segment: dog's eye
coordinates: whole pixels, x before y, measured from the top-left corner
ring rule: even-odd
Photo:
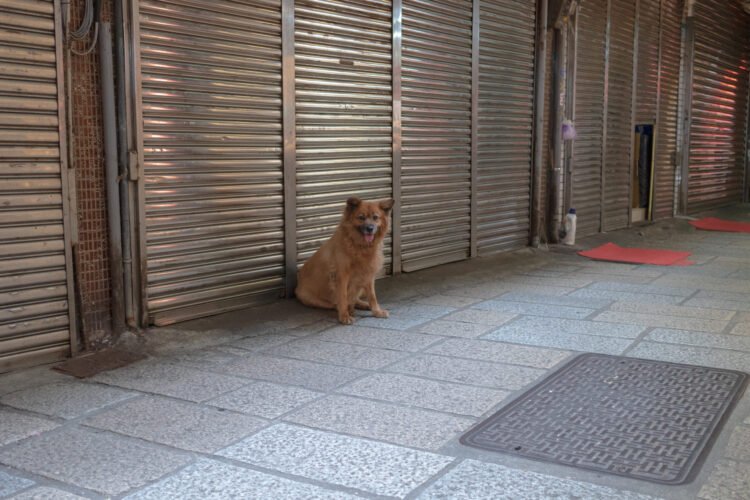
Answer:
[[[377,215],[373,215],[373,220],[377,221],[379,218],[379,216]]]
[[[358,218],[359,220],[363,221],[367,218],[363,215],[359,215]]]

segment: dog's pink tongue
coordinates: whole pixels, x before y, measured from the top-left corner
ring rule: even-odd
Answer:
[[[374,239],[374,234],[365,234],[364,237],[367,243],[372,243]]]

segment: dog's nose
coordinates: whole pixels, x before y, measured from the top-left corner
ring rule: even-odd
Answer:
[[[365,225],[365,231],[368,233],[373,233],[375,230],[375,226],[372,224],[369,224]]]

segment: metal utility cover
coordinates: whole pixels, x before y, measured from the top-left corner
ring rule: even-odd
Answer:
[[[599,354],[583,354],[575,358],[514,401],[472,429],[460,439],[463,444],[481,449],[664,484],[680,484],[691,481],[730,410],[742,394],[747,380],[747,374],[735,371]]]

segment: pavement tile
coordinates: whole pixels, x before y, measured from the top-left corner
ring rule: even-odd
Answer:
[[[399,403],[454,414],[474,416],[481,416],[490,409],[509,395],[508,391],[495,390],[389,373],[376,373],[353,382],[337,391],[348,395]]]
[[[681,318],[692,318],[722,320],[729,320],[735,315],[735,311],[730,311],[715,309],[657,304],[622,302],[616,302],[610,306],[610,310],[614,311],[644,313],[668,316],[675,316]]]
[[[486,325],[474,323],[469,323],[457,321],[437,320],[421,326],[418,332],[434,335],[451,337],[472,338],[476,338],[492,329],[493,325]]]
[[[195,404],[158,397],[145,397],[134,400],[86,419],[85,425],[126,435],[186,450],[211,453],[247,436],[265,425],[265,421],[233,412],[225,412],[218,408],[201,406]]]
[[[377,348],[411,352],[416,352],[438,341],[435,336],[412,332],[364,327],[356,326],[339,326],[316,335],[313,339],[325,341],[344,343]]]
[[[490,299],[511,291],[534,293],[557,296],[562,296],[574,290],[576,288],[568,287],[523,284],[517,282],[511,283],[499,282],[460,287],[451,289],[446,293],[482,299]]]
[[[580,308],[599,309],[610,305],[613,301],[606,299],[589,299],[583,300],[565,296],[558,297],[539,294],[535,294],[523,292],[510,292],[500,296],[497,300],[517,302],[525,302],[550,305],[555,305]]]
[[[0,407],[0,422],[3,422],[0,426],[0,447],[4,445],[46,432],[59,426],[56,422],[43,418]]]
[[[388,368],[388,371],[434,379],[492,388],[511,390],[517,390],[536,380],[546,372],[542,370],[518,366],[432,355],[419,355],[400,362]]]
[[[748,298],[748,302],[744,302],[716,299],[695,297],[688,300],[684,303],[684,306],[706,308],[710,308],[731,311],[741,311],[750,312],[750,298]]]
[[[232,343],[228,345],[250,351],[261,351],[285,344],[300,337],[297,336],[287,335],[275,333],[271,333],[253,337],[248,337]]]
[[[420,297],[414,302],[421,304],[437,306],[441,306],[455,308],[461,308],[472,304],[480,300],[479,298],[468,297],[464,296],[440,295],[430,295],[432,296]]]
[[[617,323],[606,323],[597,321],[523,316],[502,326],[494,331],[506,333],[514,332],[526,334],[546,333],[551,334],[563,333],[634,339],[638,337],[646,328],[642,326]]]
[[[733,326],[730,333],[734,335],[740,335],[745,336],[750,335],[750,322],[746,323],[739,323]]]
[[[251,355],[224,368],[227,372],[246,377],[284,384],[296,385],[315,390],[328,390],[361,376],[364,372],[350,368],[323,364],[300,360],[261,355]]]
[[[0,462],[16,468],[108,495],[119,495],[133,488],[140,487],[177,469],[190,461],[188,454],[169,451],[153,445],[132,440],[93,430],[72,427],[38,437],[0,451]]]
[[[533,285],[543,287],[548,287],[553,286],[571,288],[579,288],[589,285],[592,281],[589,279],[583,279],[576,277],[548,278],[550,277],[531,277],[519,275],[512,275],[502,281],[507,284]]]
[[[127,496],[125,500],[160,500],[165,499],[200,500],[249,499],[265,500],[271,498],[290,499],[342,500],[360,498],[356,496],[329,490],[313,485],[299,482],[212,460],[200,459],[177,473],[137,492]]]
[[[435,450],[472,425],[476,420],[429,411],[345,396],[329,396],[316,401],[285,417],[285,420],[299,424],[388,442],[422,449]]]
[[[386,319],[368,316],[357,319],[356,326],[389,329],[404,330],[440,317],[445,315],[456,309],[451,307],[421,304],[409,304],[400,306],[388,308],[390,316]]]
[[[737,426],[731,434],[726,450],[725,448],[725,457],[746,462],[750,462],[750,426]]]
[[[458,500],[495,500],[504,499],[511,500],[588,499],[631,500],[647,500],[653,498],[648,496],[574,480],[555,477],[519,469],[512,469],[501,465],[470,460],[465,460],[416,497],[421,500],[441,500],[445,499]]]
[[[10,372],[0,375],[0,395],[58,382],[71,381],[71,377],[50,369],[48,365],[38,367]]]
[[[704,500],[747,500],[750,489],[750,464],[736,462],[728,460],[722,460],[717,464],[706,482],[701,488],[698,494],[698,498]]]
[[[69,419],[75,418],[87,413],[119,402],[138,395],[136,393],[116,388],[87,383],[69,381],[71,382],[60,382],[19,391],[0,397],[0,403],[37,413]]]
[[[278,424],[264,430],[255,435],[219,452],[222,456],[261,467],[380,495],[403,497],[443,469],[453,458],[374,441],[345,436],[284,424]]]
[[[150,360],[115,370],[101,373],[93,377],[93,381],[140,391],[164,395],[197,402],[204,401],[247,384],[246,380],[230,376],[205,372],[169,363],[162,360]]]
[[[577,278],[591,281],[593,285],[597,283],[606,281],[611,282],[613,281],[625,284],[642,285],[647,285],[655,278],[651,276],[647,276],[631,274],[631,275],[598,272],[589,272],[588,268],[571,274],[577,277]]]
[[[524,346],[503,344],[498,342],[472,339],[462,339],[452,338],[430,348],[425,352],[432,354],[504,363],[529,366],[537,368],[551,368],[567,357],[569,353],[563,351]]]
[[[701,290],[709,290],[725,292],[746,293],[750,293],[750,282],[745,280],[741,280],[726,278],[716,278],[703,276],[699,281]],[[695,287],[696,283],[696,277],[692,276],[670,274],[656,279],[653,284],[661,286],[680,287]]]
[[[85,500],[85,498],[56,488],[43,486],[41,487],[36,487],[13,496],[10,500]]]
[[[577,319],[582,319],[593,313],[593,309],[557,305],[537,304],[499,300],[489,300],[474,305],[473,308],[483,310],[488,310],[505,313],[531,315],[550,317]]]
[[[646,335],[645,339],[650,341],[711,348],[743,351],[750,352],[750,337],[742,336],[700,332],[682,330],[662,329],[654,329]]]
[[[644,341],[638,344],[626,354],[631,357],[651,359],[702,366],[721,368],[750,372],[750,357],[747,352],[742,352],[681,345],[659,343]]]
[[[515,313],[506,313],[489,310],[467,309],[466,310],[458,311],[447,316],[442,320],[450,321],[471,323],[492,326],[499,326],[509,321],[517,316]]]
[[[369,370],[376,370],[406,357],[407,353],[398,351],[333,342],[328,342],[314,338],[304,338],[275,348],[269,349],[268,354],[350,367]]]
[[[750,292],[727,292],[712,290],[700,290],[695,296],[695,298],[701,298],[735,302],[739,302],[745,304],[750,303]]]
[[[592,319],[595,321],[600,321],[640,325],[653,327],[678,329],[719,333],[728,325],[727,321],[666,316],[656,314],[636,313],[613,311],[605,311],[600,313]]]
[[[36,484],[33,481],[23,478],[11,475],[1,470],[0,471],[0,497],[5,497]]]
[[[323,395],[323,393],[312,391],[298,387],[282,385],[265,382],[257,382],[210,400],[205,404],[270,419],[274,419],[307,403]]]
[[[683,301],[684,297],[669,295],[662,295],[632,292],[603,290],[588,288],[573,291],[569,296],[584,300],[593,299],[607,299],[615,301],[675,305]]]
[[[220,345],[220,346],[203,349],[197,351],[185,352],[172,355],[166,358],[169,362],[194,369],[212,371],[223,365],[228,364],[238,359],[239,356],[247,354],[245,350],[238,350],[238,352],[231,352],[227,351],[227,345]]]
[[[633,340],[623,338],[607,337],[573,333],[553,332],[538,331],[532,332],[501,328],[482,337],[487,340],[499,342],[508,342],[533,346],[546,347],[576,351],[620,355],[632,344]]]

